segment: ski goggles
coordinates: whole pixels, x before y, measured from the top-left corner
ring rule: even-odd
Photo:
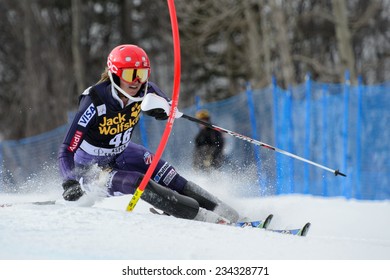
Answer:
[[[129,83],[132,83],[136,81],[137,80],[142,83],[145,83],[147,80],[149,76],[149,69],[147,68],[140,68],[136,69],[132,68],[124,68],[126,69],[121,69],[122,71],[121,75],[120,75],[123,80]]]

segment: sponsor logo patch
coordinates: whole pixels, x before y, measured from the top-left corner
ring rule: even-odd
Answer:
[[[161,178],[170,166],[168,163],[164,163],[164,165],[163,165],[155,176],[154,179],[155,182],[159,182]]]
[[[81,131],[77,130],[76,131],[71,141],[70,146],[68,146],[68,150],[72,152],[76,152],[74,151],[79,147],[81,138],[82,138],[83,133]]]
[[[95,108],[93,104],[92,104],[85,110],[84,114],[81,117],[78,122],[78,125],[85,127],[86,127],[89,122],[95,114],[96,112]]]
[[[163,181],[164,184],[168,186],[177,173],[174,169],[171,169],[166,176]]]
[[[123,132],[135,126],[138,122],[141,109],[139,104],[137,102],[135,105],[131,105],[131,113],[126,114],[122,113],[119,113],[113,116],[103,116],[99,123],[99,133],[103,135],[115,135]],[[100,106],[97,108],[99,116],[106,114],[106,108],[99,108]],[[104,109],[104,114],[103,113],[102,113]]]

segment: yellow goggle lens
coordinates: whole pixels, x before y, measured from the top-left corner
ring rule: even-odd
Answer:
[[[145,83],[147,81],[149,73],[149,70],[147,69],[139,69],[127,68],[122,70],[122,79],[126,81],[127,82],[131,83],[137,80],[138,79],[141,83]]]

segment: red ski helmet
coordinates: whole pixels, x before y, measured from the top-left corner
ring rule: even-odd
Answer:
[[[126,44],[128,45],[120,45],[114,48],[110,53],[108,57],[107,62],[108,71],[117,76],[126,82],[130,83],[138,79],[141,83],[145,83],[148,79],[150,75],[150,62],[148,57],[145,51],[141,48],[135,45]]]

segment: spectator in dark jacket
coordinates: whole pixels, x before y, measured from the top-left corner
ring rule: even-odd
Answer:
[[[223,163],[223,154],[224,140],[221,132],[214,130],[203,125],[200,125],[200,129],[198,133],[195,138],[195,148],[193,156],[193,164],[195,169],[199,170],[208,171],[220,168]],[[206,122],[210,122],[210,115],[208,111],[203,109],[196,113],[196,117],[201,120]]]

